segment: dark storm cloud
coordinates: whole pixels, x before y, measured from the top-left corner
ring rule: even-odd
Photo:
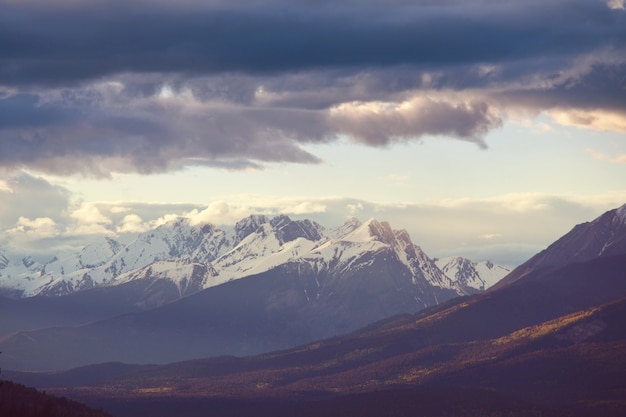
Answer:
[[[5,98],[0,98],[0,130],[18,127],[32,127],[45,126],[57,124],[70,123],[76,120],[80,117],[80,113],[77,109],[72,110],[53,107],[42,107],[38,105],[39,101],[39,96],[32,94],[18,94]]]
[[[80,108],[74,107],[61,111],[67,104],[37,104],[29,98],[24,106],[16,106],[11,112],[18,115],[17,120],[26,120],[33,115],[41,115],[41,122],[25,128],[9,119],[5,125],[0,125],[0,166],[18,168],[34,166],[44,171],[65,174],[76,172],[98,176],[107,176],[111,170],[124,172],[131,171],[150,173],[182,168],[182,164],[198,164],[228,169],[259,168],[252,160],[310,163],[318,162],[317,158],[299,148],[292,139],[302,137],[303,141],[321,134],[315,125],[315,115],[302,116],[293,111],[235,109],[215,107],[199,115],[188,115],[177,108],[154,104],[144,107],[134,107],[131,114],[110,107]],[[81,118],[76,120],[52,118],[45,124],[49,112],[72,113],[82,111]]]
[[[622,14],[613,12],[600,2],[574,1],[565,3],[559,2],[529,3],[529,7],[502,5],[477,7],[472,3],[450,6],[390,6],[369,2],[359,6],[312,7],[273,3],[245,8],[240,6],[209,7],[117,2],[60,7],[38,4],[4,4],[0,20],[0,47],[3,52],[0,77],[1,84],[64,84],[122,72],[161,72],[212,73],[230,71],[249,73],[271,73],[341,66],[389,66],[403,64],[434,66],[508,61],[577,54],[612,45],[623,46],[626,35],[626,24]]]
[[[485,146],[484,135],[502,124],[508,108],[522,107],[540,111],[553,108],[605,110],[626,115],[626,101],[623,96],[626,43],[626,13],[598,1],[461,2],[453,1],[361,1],[323,2],[294,1],[198,2],[124,1],[64,1],[52,3],[35,0],[0,1],[0,168],[26,168],[61,174],[80,173],[105,176],[113,172],[160,172],[197,164],[233,169],[262,167],[264,162],[317,163],[319,159],[302,148],[303,144],[332,141],[344,135],[369,146],[383,146],[428,135],[446,135]]]
[[[616,63],[600,63],[592,65],[588,72],[579,76],[553,76],[551,82],[552,86],[548,89],[539,87],[522,89],[515,89],[504,94],[507,101],[519,103],[527,103],[531,106],[539,106],[544,108],[561,107],[570,107],[582,109],[602,109],[622,111],[626,112],[626,61]]]

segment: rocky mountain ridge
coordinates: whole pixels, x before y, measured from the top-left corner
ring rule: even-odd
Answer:
[[[465,259],[464,268],[469,279],[459,276],[459,268],[448,267],[443,269],[454,271],[448,275],[441,269],[446,265],[438,265],[413,243],[406,230],[393,230],[388,222],[371,219],[364,223],[352,218],[337,228],[327,229],[311,220],[293,220],[284,215],[275,216],[253,215],[238,221],[234,226],[219,228],[210,224],[194,224],[188,219],[180,218],[141,234],[132,242],[125,246],[110,238],[104,238],[100,244],[86,246],[79,252],[63,259],[55,258],[43,264],[38,263],[28,256],[11,257],[0,249],[0,289],[7,295],[29,297],[38,295],[53,296],[65,295],[89,288],[120,285],[135,280],[169,280],[179,288],[181,296],[229,281],[264,272],[288,262],[296,262],[309,265],[317,271],[326,270],[337,273],[352,267],[364,268],[368,262],[366,258],[386,248],[391,248],[395,258],[409,270],[415,280],[424,279],[434,286],[452,290],[461,295],[482,291],[506,274],[506,269],[491,269],[482,267],[481,271],[490,273],[489,283],[481,278],[476,263]],[[363,263],[356,265],[355,259],[360,259]]]

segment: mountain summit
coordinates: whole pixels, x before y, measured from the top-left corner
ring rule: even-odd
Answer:
[[[540,252],[518,267],[498,283],[495,287],[499,288],[516,281],[532,273],[547,272],[574,262],[585,262],[596,258],[622,254],[626,253],[626,204],[618,208],[608,211],[592,221],[583,223],[576,226],[569,232]]]

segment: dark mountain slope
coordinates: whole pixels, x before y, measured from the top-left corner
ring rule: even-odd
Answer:
[[[390,381],[398,383],[420,379],[411,377],[401,378],[396,372],[408,372],[407,364],[414,362],[429,369],[425,375],[434,374],[428,364],[446,363],[455,364],[462,356],[475,351],[474,347],[534,326],[626,297],[623,273],[626,267],[626,255],[599,259],[564,268],[538,282],[528,277],[514,285],[480,296],[451,301],[449,306],[442,306],[413,315],[398,317],[349,335],[316,343],[285,351],[247,358],[216,358],[157,367],[119,383],[125,389],[135,384],[161,386],[167,381],[193,378],[199,389],[227,395],[237,392],[248,395],[272,395],[276,393],[337,389],[344,392],[384,386]],[[272,388],[266,392],[257,388],[259,378]],[[311,382],[314,378],[323,378],[314,384]],[[620,309],[614,315],[622,314]]]
[[[626,255],[600,258],[560,268],[547,275],[530,275],[502,289],[470,298],[464,298],[412,315],[398,316],[352,334],[284,351],[244,358],[220,357],[131,370],[91,381],[91,387],[57,389],[59,393],[93,404],[124,401],[130,408],[148,406],[155,400],[164,401],[174,407],[192,400],[202,402],[208,395],[213,398],[295,400],[300,401],[407,387],[434,387],[455,392],[456,388],[486,390],[552,409],[574,416],[599,415],[621,417],[626,411],[626,295],[625,277]],[[190,296],[202,305],[206,300]],[[11,374],[18,381],[20,374]],[[251,412],[237,415],[257,415]]]
[[[95,288],[67,295],[62,297],[42,296],[19,299],[0,297],[0,331],[0,339],[18,331],[25,331],[49,327],[70,326],[76,326],[128,313],[142,311],[162,305],[180,298],[179,289],[170,280],[154,280],[147,279],[132,281],[118,286]]]
[[[117,361],[132,363],[163,363],[224,354],[247,355],[291,347],[351,331],[384,317],[417,311],[423,308],[423,300],[436,301],[457,295],[451,290],[434,288],[426,283],[422,286],[413,281],[413,276],[400,264],[386,261],[392,255],[383,250],[370,260],[367,270],[347,270],[339,277],[323,271],[315,271],[309,264],[289,263],[262,274],[224,284],[148,311],[130,314],[75,327],[59,327],[19,333],[0,341],[0,346],[5,352],[5,366],[10,369],[32,370],[61,369],[102,362]]]
[[[405,337],[415,329],[408,324],[395,323],[391,328],[383,327],[341,338],[288,351],[248,358],[219,358],[175,364],[131,372],[121,377],[110,379],[100,387],[59,390],[65,395],[71,395],[92,405],[123,404],[137,415],[168,415],[149,412],[155,404],[161,404],[158,412],[174,411],[183,404],[209,404],[219,398],[230,398],[234,401],[223,415],[284,415],[285,400],[289,400],[288,410],[344,410],[348,413],[362,412],[364,416],[380,415],[381,408],[370,403],[368,399],[379,398],[389,409],[390,415],[482,415],[479,410],[490,410],[488,415],[538,415],[550,415],[621,417],[626,409],[626,321],[626,299],[564,316],[491,339],[411,346],[412,338]],[[419,407],[407,397],[423,398],[430,391],[439,399],[450,396],[450,401],[437,405],[445,412],[435,411],[437,404],[427,400]],[[239,409],[244,402],[270,398],[277,402],[275,407],[263,402],[258,409]],[[370,394],[311,403],[312,398],[327,398],[349,393],[366,393]],[[419,320],[423,324],[434,316],[430,315]],[[277,413],[257,414],[272,409]]]
[[[529,401],[560,407],[572,412],[586,408],[588,415],[623,416],[626,409],[626,331],[626,299],[569,315],[522,330],[494,341],[499,346],[508,346],[509,352],[498,354],[498,360],[477,360],[470,366],[464,366],[453,372],[442,373],[429,381],[429,385],[440,386],[462,386],[493,390],[511,394]],[[483,358],[494,354],[483,347]]]
[[[515,269],[493,287],[501,288],[531,273],[541,274],[574,262],[584,262],[599,257],[612,256],[626,253],[626,205],[609,211],[592,221],[577,225],[572,230],[545,249]]]

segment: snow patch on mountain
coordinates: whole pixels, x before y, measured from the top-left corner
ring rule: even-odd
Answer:
[[[335,228],[330,229],[325,231],[325,235],[329,238],[334,240],[338,240],[344,237],[353,232],[360,227],[362,223],[359,219],[355,218],[350,218],[341,225]]]
[[[620,225],[626,225],[626,204],[616,209],[615,213],[615,217],[617,221]]]
[[[211,279],[217,275],[217,271],[209,265],[198,263],[174,261],[157,261],[141,269],[125,273],[116,278],[115,283],[118,285],[139,280],[149,280],[154,281],[163,280],[175,284],[179,291],[180,296],[199,291],[207,285],[211,283]]]
[[[489,261],[475,262],[463,257],[448,257],[446,258],[436,259],[435,262],[442,272],[448,276],[451,280],[469,288],[479,291],[484,291],[494,285],[510,272],[510,270],[501,266],[496,265]]]
[[[301,237],[282,244],[276,229],[269,222],[260,225],[242,240],[238,245],[215,260],[213,264],[219,272],[219,281],[224,282],[230,280],[263,272],[290,260],[304,252],[315,243]]]

